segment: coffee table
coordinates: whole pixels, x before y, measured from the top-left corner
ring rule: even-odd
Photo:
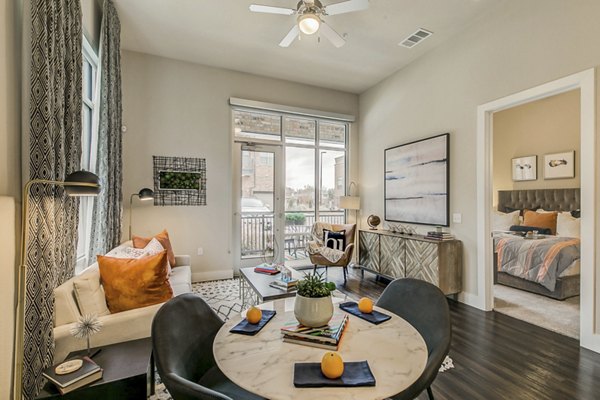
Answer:
[[[151,338],[136,340],[98,347],[102,350],[93,357],[94,362],[103,368],[103,376],[100,380],[69,393],[61,395],[53,384],[47,382],[36,399],[67,399],[71,400],[78,399],[146,399],[149,395],[154,394],[154,364],[152,354],[152,345]],[[85,355],[86,350],[68,353],[67,359],[76,356]]]
[[[269,286],[270,283],[280,276],[280,274],[272,275],[263,274],[254,272],[254,267],[248,267],[244,268],[240,268],[240,297],[242,300],[242,307],[246,306],[246,290],[251,290],[256,297],[256,303],[260,303],[284,298],[293,297],[297,294],[295,291],[289,292]],[[292,277],[298,279],[302,278],[303,274],[292,269]]]
[[[344,361],[360,361],[367,360],[376,380],[376,387],[339,388],[295,388],[293,384],[294,362],[319,362],[326,350],[283,342],[280,331],[281,326],[287,321],[294,318],[293,309],[295,299],[289,298],[259,305],[264,309],[276,309],[276,315],[257,335],[251,336],[229,333],[230,329],[241,320],[241,316],[233,317],[221,327],[216,336],[213,345],[213,353],[219,369],[232,381],[239,386],[251,392],[272,400],[355,399],[366,400],[387,398],[404,390],[418,379],[425,367],[428,353],[424,340],[415,328],[402,318],[388,311],[377,308],[381,312],[391,315],[391,319],[378,325],[374,325],[350,314],[350,320],[341,340],[338,350]]]

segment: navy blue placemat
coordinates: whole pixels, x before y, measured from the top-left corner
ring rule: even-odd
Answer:
[[[392,317],[388,315],[374,310],[373,309],[372,313],[362,313],[358,308],[358,304],[355,302],[347,302],[339,304],[339,307],[343,310],[347,312],[365,320],[374,324],[379,324],[388,320]]]
[[[358,362],[348,362],[344,363],[344,371],[341,377],[336,379],[328,379],[321,373],[321,363],[298,363],[294,364],[294,386],[307,388],[314,387],[348,387],[371,386],[375,386],[376,381],[370,369],[367,361],[362,361]]]
[[[262,317],[258,324],[252,324],[248,322],[245,318],[239,323],[230,330],[230,332],[235,333],[247,335],[254,335],[260,331],[274,316],[277,312],[274,310],[262,310]]]

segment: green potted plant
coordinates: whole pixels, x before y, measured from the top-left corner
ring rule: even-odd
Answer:
[[[322,274],[316,272],[305,274],[304,278],[298,281],[297,286],[297,293],[295,302],[294,313],[297,320],[303,325],[311,327],[319,327],[327,324],[333,315],[333,306],[331,293],[335,290],[336,286],[331,282],[326,282]]]

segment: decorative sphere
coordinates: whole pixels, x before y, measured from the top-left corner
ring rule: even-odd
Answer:
[[[367,222],[371,229],[376,229],[379,224],[381,223],[381,218],[376,215],[371,215],[367,218]]]

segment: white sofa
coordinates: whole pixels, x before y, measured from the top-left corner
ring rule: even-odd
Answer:
[[[94,263],[80,274],[68,280],[54,290],[55,304],[54,322],[55,362],[61,362],[70,352],[86,348],[86,340],[74,338],[70,332],[81,315],[79,304],[75,294],[73,282],[77,280],[88,279],[96,279],[100,283],[100,277],[98,264]],[[102,324],[101,330],[90,338],[91,346],[99,346],[143,338],[150,336],[152,320],[157,310],[161,307],[162,303],[146,307],[102,316],[98,317]],[[176,256],[176,266],[172,270],[169,280],[175,296],[192,291],[190,260],[190,256]],[[106,254],[108,256],[115,255],[123,251],[123,248],[132,246],[131,241],[124,243]],[[84,301],[105,301],[103,296],[90,297]],[[105,304],[101,305],[105,309]]]

